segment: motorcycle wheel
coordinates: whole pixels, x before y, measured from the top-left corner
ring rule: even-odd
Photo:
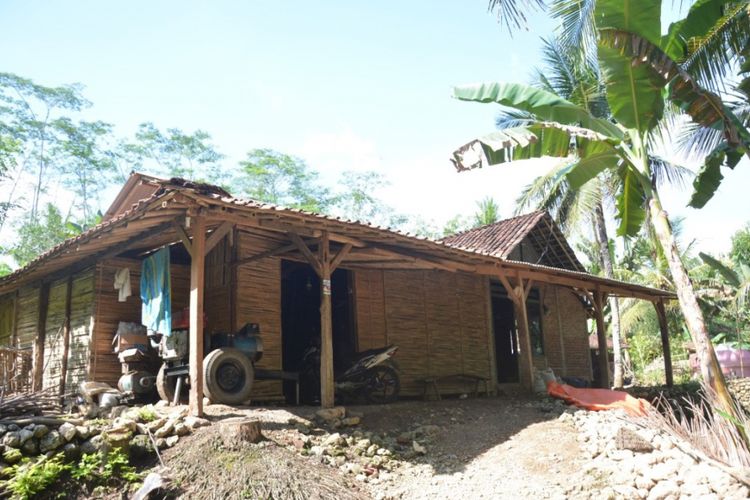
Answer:
[[[380,365],[370,370],[364,389],[364,395],[369,402],[376,404],[383,404],[395,402],[398,398],[400,390],[400,380],[397,371],[388,365]]]

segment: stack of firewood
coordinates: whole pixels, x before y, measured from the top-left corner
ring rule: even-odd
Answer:
[[[4,418],[24,416],[59,414],[61,411],[61,399],[58,388],[50,388],[41,391],[26,393],[20,393],[0,398],[0,418]]]

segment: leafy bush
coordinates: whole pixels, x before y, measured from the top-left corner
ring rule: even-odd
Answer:
[[[153,407],[149,406],[144,406],[138,409],[138,418],[143,422],[147,423],[156,420],[158,417]]]
[[[12,498],[19,499],[27,499],[32,498],[46,490],[51,485],[59,480],[63,474],[70,469],[70,465],[62,463],[63,457],[61,453],[51,458],[42,457],[34,462],[26,458],[22,463],[13,466],[10,479],[3,486],[12,493]]]
[[[121,479],[127,482],[135,482],[140,480],[140,476],[130,464],[126,454],[117,448],[106,455],[100,452],[93,454],[84,454],[78,463],[68,464],[63,462],[64,455],[59,454],[51,458],[41,457],[34,461],[26,459],[11,468],[8,480],[0,484],[0,497],[4,490],[10,493],[13,499],[26,500],[34,497],[50,489],[54,484],[58,484],[69,478],[77,483],[90,486],[109,485],[114,479]]]

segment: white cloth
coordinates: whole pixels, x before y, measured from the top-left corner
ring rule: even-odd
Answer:
[[[132,294],[131,287],[130,272],[130,268],[125,267],[118,270],[115,275],[114,284],[114,288],[120,292],[118,298],[119,302],[125,302],[128,297]]]

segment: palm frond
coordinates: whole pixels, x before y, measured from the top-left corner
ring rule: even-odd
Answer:
[[[500,23],[504,24],[510,33],[517,29],[527,28],[528,24],[528,20],[527,16],[531,11],[544,10],[546,6],[545,0],[489,0],[488,10],[495,13]]]
[[[577,50],[589,57],[593,54],[593,58],[596,59],[596,32],[594,15],[596,0],[554,0],[549,8],[552,16],[560,21],[559,32],[559,40],[563,46]]]
[[[650,155],[649,159],[651,167],[651,171],[654,177],[654,181],[658,188],[667,185],[671,185],[680,188],[684,188],[688,181],[695,177],[695,173],[690,169],[673,163],[657,155]]]
[[[728,5],[725,14],[706,35],[692,38],[687,41],[688,57],[683,66],[686,71],[695,76],[701,85],[715,91],[720,91],[725,87],[726,79],[732,71],[737,60],[737,56],[747,43],[750,32],[750,7],[746,1]]]
[[[524,111],[511,108],[503,108],[497,115],[495,123],[498,129],[506,129],[526,126],[536,121],[534,115]]]

